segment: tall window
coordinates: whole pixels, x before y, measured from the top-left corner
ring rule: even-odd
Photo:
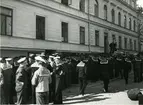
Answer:
[[[111,11],[111,18],[112,16],[111,20],[112,18],[112,23],[115,23],[115,13],[113,8]]]
[[[95,16],[98,16],[98,10],[99,12],[98,7],[98,2],[99,1],[95,0],[94,8],[94,12]]]
[[[124,38],[124,44],[126,50],[127,48],[127,38]]]
[[[127,19],[125,14],[124,16],[124,26],[126,29],[127,25]]]
[[[80,44],[85,44],[85,27],[81,27],[80,25]]]
[[[119,38],[119,49],[122,49],[122,40],[120,35]]]
[[[61,3],[68,6],[68,0],[61,0]]]
[[[134,50],[136,50],[136,40],[134,40]]]
[[[130,39],[130,49],[131,51],[133,46],[132,45],[132,39]]]
[[[62,42],[68,42],[68,23],[64,22],[61,23],[62,31]]]
[[[118,16],[118,23],[120,27],[121,25],[121,13],[119,11]]]
[[[97,30],[95,30],[95,45],[98,46],[99,46],[99,31]]]
[[[114,34],[112,36],[112,41],[116,40],[116,38]]]
[[[80,0],[80,6],[79,4],[80,8],[79,6],[80,10],[80,11],[85,12],[85,0]]]
[[[108,6],[104,5],[104,19],[107,20],[107,7]]]
[[[3,35],[12,35],[12,13],[13,15],[12,11],[13,13],[12,9],[7,8],[3,7],[0,7],[0,34]]]
[[[130,31],[132,27],[131,21],[131,18],[129,18],[129,27]]]
[[[45,17],[39,16],[37,14],[36,19],[36,39],[40,39],[44,40],[45,38]]]
[[[134,31],[136,31],[136,21],[134,19]]]

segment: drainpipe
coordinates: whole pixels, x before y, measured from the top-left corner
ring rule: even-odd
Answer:
[[[91,51],[90,46],[91,48],[90,41],[90,0],[88,0],[88,42],[89,54]]]

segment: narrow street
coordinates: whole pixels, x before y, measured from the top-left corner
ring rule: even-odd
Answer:
[[[74,85],[67,89],[63,92],[64,100],[64,104],[79,105],[138,105],[138,101],[132,101],[128,98],[127,94],[127,90],[134,88],[138,88],[142,89],[142,93],[143,91],[143,82],[139,83],[133,83],[133,76],[131,73],[129,79],[129,84],[125,86],[124,79],[119,79],[113,80],[110,82],[109,89],[109,93],[104,93],[102,89],[103,85],[104,84],[100,81],[99,81],[95,83],[89,83],[87,87],[85,92],[85,96],[79,96],[78,93],[78,85]]]

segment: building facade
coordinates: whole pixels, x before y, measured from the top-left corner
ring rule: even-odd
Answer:
[[[109,52],[109,45],[115,38],[116,40],[118,49],[129,52],[138,52],[138,28],[137,30],[138,19],[136,11],[136,0],[1,0],[0,8],[1,22],[0,36],[1,42],[0,46],[1,48],[1,56],[8,56],[27,55],[28,52],[39,52],[49,49],[72,52]]]

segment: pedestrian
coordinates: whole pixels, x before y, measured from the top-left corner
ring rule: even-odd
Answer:
[[[27,58],[25,57],[21,57],[23,58],[20,58],[17,62],[20,64],[16,72],[16,87],[15,87],[17,95],[17,103],[15,104],[21,105],[22,104],[26,104],[27,102],[27,81],[28,83],[27,76],[27,72],[26,71],[28,62],[27,64]]]
[[[110,80],[109,73],[109,68],[108,59],[107,61],[106,57],[102,56],[100,59],[100,69],[98,69],[102,71],[100,73],[102,74],[100,76],[102,77],[100,77],[104,84],[103,92],[104,90],[104,92],[108,92],[109,78]]]
[[[79,95],[80,95],[84,96],[85,92],[84,92],[87,85],[87,79],[86,81],[87,73],[86,75],[87,70],[86,72],[87,68],[86,65],[83,61],[83,59],[81,56],[80,61],[77,65],[77,69],[79,82]]]
[[[61,60],[60,56],[58,56],[54,58],[56,65],[55,73],[56,77],[56,82],[55,91],[55,95],[54,104],[62,104],[63,102],[62,96],[63,84],[64,81],[63,80],[64,73],[63,68],[63,64]]]
[[[36,89],[35,87],[36,97],[36,104],[45,105],[43,104],[48,104],[49,102],[49,84],[50,84],[52,80],[51,79],[50,71],[44,66],[46,63],[46,62],[41,56],[37,56],[36,58],[35,56],[35,59],[37,62],[39,66],[38,70],[36,71],[35,72],[31,82],[32,82],[32,85],[35,85]]]

